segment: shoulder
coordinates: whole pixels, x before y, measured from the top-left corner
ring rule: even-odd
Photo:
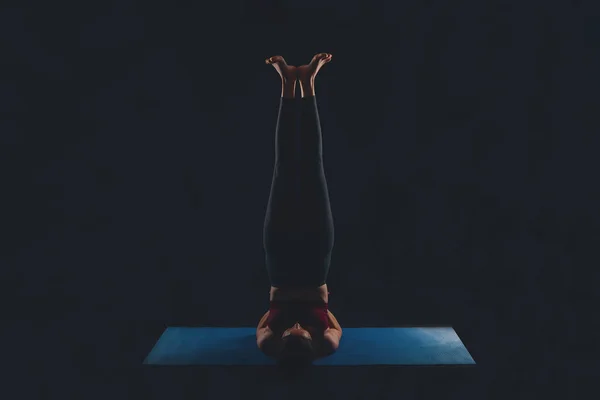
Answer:
[[[323,341],[322,356],[327,356],[332,354],[336,352],[339,347],[340,342],[342,335],[342,331],[337,329],[332,328],[328,328],[323,334]]]
[[[267,327],[257,329],[256,335],[258,348],[267,356],[274,356],[276,352],[277,346],[277,337],[271,329]]]

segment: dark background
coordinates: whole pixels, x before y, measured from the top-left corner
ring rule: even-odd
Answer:
[[[582,389],[598,372],[592,346],[576,339],[582,331],[582,305],[599,300],[592,290],[597,282],[598,212],[600,197],[596,178],[598,139],[598,21],[583,2],[469,1],[255,1],[143,3],[122,0],[110,2],[51,3],[3,9],[0,16],[4,72],[1,77],[2,281],[11,295],[3,318],[9,325],[4,358],[22,398],[198,398],[432,398],[532,398],[542,391],[564,398],[588,398]],[[274,131],[280,91],[279,76],[263,59],[281,53],[291,65],[307,63],[316,51],[335,55],[317,78],[317,93],[324,133],[325,163],[336,227],[336,242],[330,276],[331,308],[344,327],[452,324],[477,362],[477,368],[323,368],[291,383],[266,368],[202,368],[143,369],[141,363],[166,325],[253,326],[268,307],[268,282],[263,263],[261,230],[272,173]]]

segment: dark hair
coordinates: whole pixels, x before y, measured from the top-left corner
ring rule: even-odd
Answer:
[[[302,367],[310,365],[315,360],[315,351],[313,345],[312,339],[309,339],[303,336],[293,335],[288,335],[282,339],[282,344],[281,349],[278,355],[278,362],[280,366],[289,367]]]

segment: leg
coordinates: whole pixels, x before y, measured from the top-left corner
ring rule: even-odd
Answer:
[[[325,53],[320,53],[314,56],[310,64],[297,68],[303,97],[300,101],[300,122],[299,147],[301,151],[300,156],[300,177],[302,184],[302,220],[313,237],[317,238],[321,245],[319,246],[321,253],[331,252],[333,245],[333,219],[331,211],[327,184],[323,164],[322,133],[314,87],[315,77],[322,66],[331,61],[331,54]]]
[[[298,177],[300,181],[300,201],[298,213],[300,218],[303,235],[302,242],[302,252],[305,263],[300,268],[307,277],[318,278],[318,285],[326,283],[334,242],[334,225],[325,173],[323,163],[322,134],[318,112],[316,96],[307,96],[300,100],[299,146],[300,150]]]
[[[293,140],[293,135],[284,133],[279,127],[283,127],[281,108],[276,141],[278,154],[276,163],[268,209],[265,220],[264,241],[267,265],[272,286],[279,287],[302,286],[319,286],[325,283],[328,273],[334,237],[333,221],[322,160],[322,145],[321,130],[315,96],[307,96],[301,100],[300,131],[297,140]]]
[[[266,60],[266,64],[271,64],[280,74],[282,81],[282,89],[275,136],[275,161],[271,189],[264,221],[263,240],[266,259],[267,269],[272,286],[284,286],[289,275],[287,272],[290,267],[284,260],[287,254],[294,252],[293,241],[289,231],[295,224],[295,215],[293,211],[297,206],[296,186],[295,181],[296,143],[297,101],[295,97],[296,75],[295,67],[288,66],[281,56],[275,56]]]

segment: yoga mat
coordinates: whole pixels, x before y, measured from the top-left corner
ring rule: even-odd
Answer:
[[[357,365],[469,365],[476,364],[452,327],[403,327],[401,328],[344,328],[339,349],[334,355],[314,361],[315,366]],[[273,365],[275,361],[266,356],[257,348],[254,327],[227,328],[185,327],[167,327],[145,360],[143,364],[158,365]]]

